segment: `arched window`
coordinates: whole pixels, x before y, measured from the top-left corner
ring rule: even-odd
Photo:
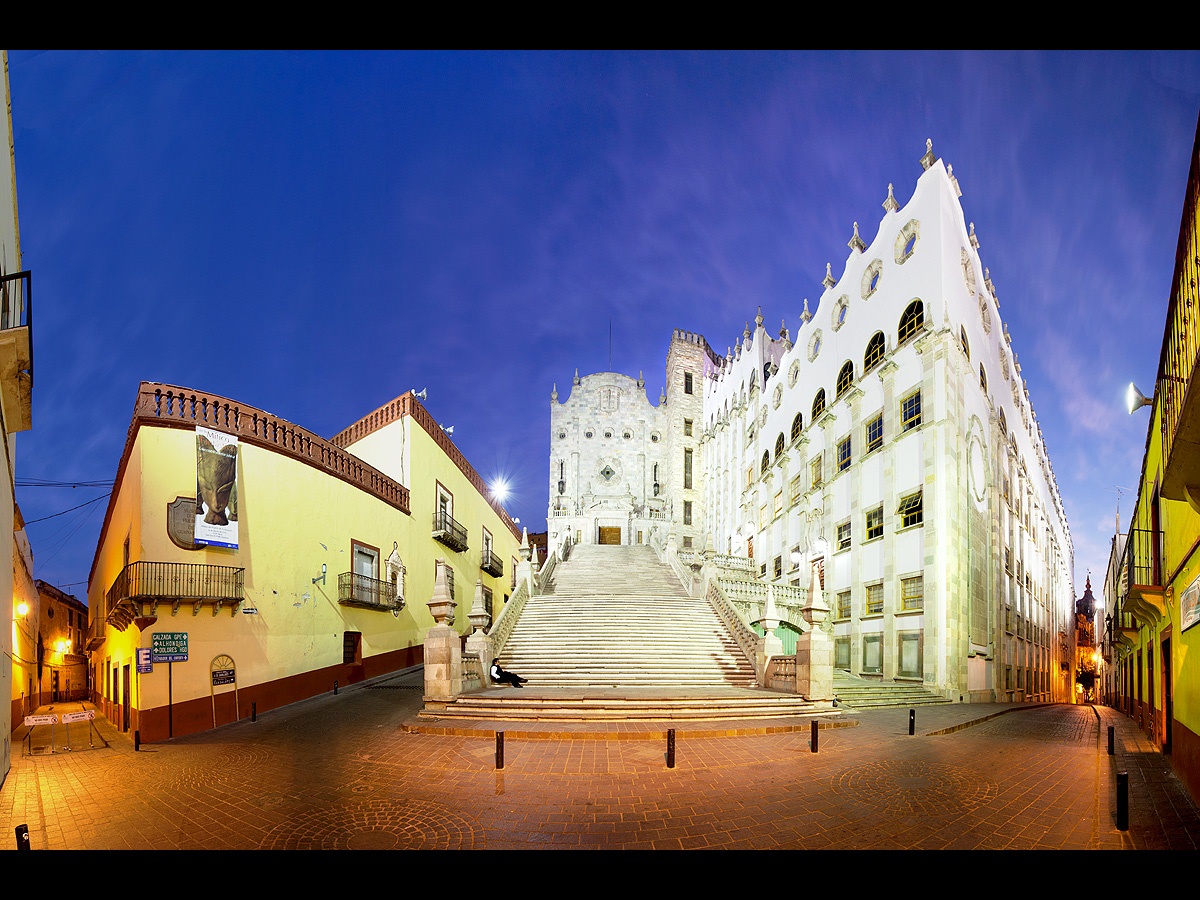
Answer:
[[[965,330],[965,326],[960,326],[960,344],[969,361],[970,357],[969,341]]]
[[[779,434],[775,443],[775,455],[777,460],[783,454],[785,445],[785,439],[782,432]]]
[[[853,365],[851,361],[847,360],[841,369],[838,375],[836,385],[836,397],[841,398],[848,391],[852,384],[854,379]]]
[[[987,380],[986,372],[982,363],[981,363],[979,368],[980,382],[981,388],[986,394],[988,385]]]
[[[869,371],[882,362],[885,349],[885,338],[882,331],[878,331],[872,337],[868,343],[864,357],[864,374]]]
[[[898,331],[898,342],[902,344],[914,336],[924,324],[923,303],[919,300],[914,300],[905,310],[900,319]]]
[[[814,420],[825,410],[826,402],[826,396],[823,388],[817,392],[812,405],[811,419]]]
[[[761,468],[760,470],[762,475],[766,474],[770,465],[770,455],[768,450],[764,450],[761,462]]]
[[[1000,409],[999,414],[999,426],[1002,433],[1003,434],[1007,435],[1007,426],[1005,414],[1003,409]]]
[[[790,438],[793,443],[799,439],[803,428],[802,414],[797,413],[792,423],[791,427]]]

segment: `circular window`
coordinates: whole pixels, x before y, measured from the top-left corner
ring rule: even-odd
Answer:
[[[592,430],[588,429],[585,433],[585,437],[589,439],[593,437],[594,436],[594,432]]]
[[[881,276],[882,264],[880,260],[876,259],[867,267],[863,274],[861,285],[861,293],[863,299],[867,299],[877,290]]]
[[[782,397],[782,385],[777,385],[773,393],[773,407],[777,409],[780,405]]]
[[[604,437],[607,439],[612,437],[612,432],[608,430],[607,429],[604,433]]]
[[[566,432],[564,431],[559,431],[558,434],[558,438],[561,440],[566,438]]]
[[[629,440],[633,437],[632,436],[631,432],[628,431],[624,432],[623,437],[625,440]]]
[[[895,259],[898,264],[902,264],[912,255],[919,240],[920,226],[918,220],[912,219],[899,231],[895,243]]]
[[[758,421],[760,426],[764,426],[767,418],[768,412],[767,408],[765,405],[761,407]]]
[[[964,281],[969,293],[975,293],[976,287],[976,279],[973,264],[970,256],[965,248],[961,248],[961,264],[963,272]]]
[[[848,312],[849,299],[847,295],[842,295],[838,300],[834,310],[834,318],[833,327],[835,331],[839,330],[844,323]]]
[[[791,364],[789,369],[788,382],[790,386],[794,386],[797,380],[800,366],[798,359]]]
[[[822,338],[822,332],[818,329],[813,335],[809,342],[808,357],[811,361],[815,361],[819,354],[821,348]]]
[[[651,433],[651,442],[656,443],[660,441],[660,436],[657,432]]]
[[[989,310],[987,301],[981,293],[978,297],[979,308],[981,320],[985,333],[990,333],[991,327],[991,315]]]

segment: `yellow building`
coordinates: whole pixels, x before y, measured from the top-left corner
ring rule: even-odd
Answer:
[[[0,445],[0,531],[13,567],[0,565],[0,620],[7,624],[0,632],[0,698],[8,697],[10,702],[0,703],[0,784],[11,768],[11,731],[20,726],[32,692],[29,663],[34,659],[37,633],[36,594],[32,587],[32,558],[15,498],[15,433],[31,429],[33,368],[30,314],[32,273],[23,269],[18,226],[14,149],[7,53],[0,51],[3,72],[8,164],[0,172]]]
[[[481,478],[411,392],[401,396],[328,440],[263,411],[225,398],[171,386],[142,383],[89,579],[88,594],[92,618],[89,644],[96,702],[113,722],[151,742],[203,730],[260,712],[367,678],[421,664],[424,635],[434,622],[427,608],[439,560],[449,567],[459,605],[456,626],[464,635],[477,581],[498,615],[510,589],[520,532],[502,508],[491,500]]]
[[[35,580],[34,585],[38,599],[37,693],[34,699],[35,705],[86,699],[88,695],[88,661],[84,651],[88,626],[88,609],[79,599],[41,580]]]
[[[1200,627],[1200,522],[1200,384],[1195,367],[1200,346],[1200,328],[1195,313],[1200,297],[1200,241],[1197,234],[1200,197],[1200,127],[1198,123],[1177,249],[1175,271],[1153,400],[1152,411],[1137,498],[1126,535],[1114,542],[1114,550],[1125,547],[1110,569],[1109,591],[1117,604],[1105,621],[1105,656],[1116,672],[1104,682],[1116,688],[1113,702],[1136,719],[1171,758],[1172,765],[1194,798],[1200,801]]]

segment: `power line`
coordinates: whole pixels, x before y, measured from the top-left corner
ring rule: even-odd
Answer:
[[[68,487],[72,488],[85,487],[110,487],[114,484],[114,480],[76,481],[63,481],[35,478],[20,478],[15,480],[15,485],[22,487]]]
[[[110,495],[107,493],[83,503],[60,512],[56,513],[36,519],[26,521],[25,524],[28,525],[40,522],[60,516],[105,499]]]

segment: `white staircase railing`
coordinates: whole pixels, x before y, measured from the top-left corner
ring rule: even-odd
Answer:
[[[516,589],[486,635],[491,643],[491,653],[496,657],[500,656],[508,639],[511,635],[529,598],[528,581],[520,580]]]
[[[759,672],[756,661],[759,641],[759,637],[745,617],[729,599],[724,592],[719,581],[715,578],[708,581],[706,595],[708,602],[725,625],[747,658],[755,663],[756,675],[759,685],[764,684],[764,672]]]

